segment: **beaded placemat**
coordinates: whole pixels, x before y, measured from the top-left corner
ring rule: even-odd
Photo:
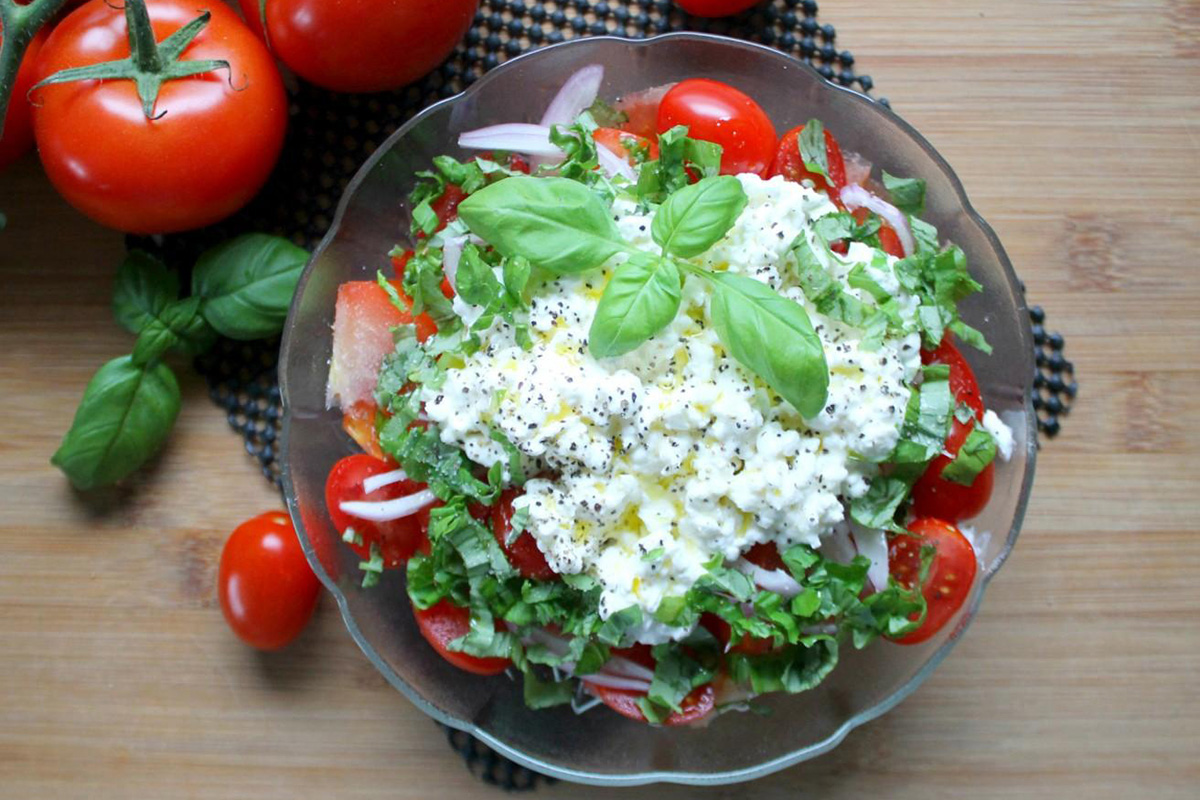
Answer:
[[[423,80],[405,89],[373,95],[340,95],[301,83],[291,97],[290,130],[279,165],[260,196],[236,216],[211,228],[156,240],[130,239],[130,245],[155,250],[166,260],[185,269],[205,247],[244,231],[267,231],[288,237],[311,251],[326,233],[342,191],[357,169],[392,132],[428,104],[461,91],[488,70],[529,49],[588,35],[619,35],[637,39],[672,31],[700,31],[732,36],[769,45],[813,65],[827,79],[869,94],[875,86],[870,76],[856,74],[853,54],[839,47],[835,26],[817,22],[818,4],[815,0],[771,0],[737,16],[715,20],[691,17],[667,0],[614,1],[574,0],[540,3],[517,0],[483,0],[471,29],[447,61]],[[212,399],[227,412],[229,425],[243,437],[246,449],[268,479],[279,485],[280,475],[276,458],[281,414],[276,374],[279,340],[246,343],[223,340],[195,363],[208,382]],[[1043,437],[1056,436],[1077,392],[1072,364],[1064,358],[1062,334],[1045,332],[1045,313],[1036,306],[1030,312],[1036,347],[1037,374],[1035,404]],[[530,789],[546,778],[507,760],[465,733],[446,729],[448,740],[480,779],[508,790]]]

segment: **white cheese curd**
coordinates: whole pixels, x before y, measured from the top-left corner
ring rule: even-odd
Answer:
[[[996,443],[997,451],[1004,460],[1009,460],[1012,455],[1014,444],[1013,432],[1009,426],[1005,424],[993,410],[987,408],[980,422],[982,428],[991,434]]]
[[[635,604],[644,610],[640,640],[654,642],[685,636],[689,632],[648,621],[664,597],[683,595],[716,556],[731,560],[758,542],[818,545],[845,524],[845,501],[865,493],[877,467],[896,445],[913,379],[920,367],[918,334],[886,339],[875,351],[863,351],[858,330],[818,315],[794,281],[788,246],[819,217],[837,210],[822,194],[783,179],[740,175],[749,203],[727,235],[695,263],[756,278],[804,305],[824,346],[831,376],[825,409],[807,421],[724,351],[708,322],[709,289],[701,279],[687,278],[678,317],[657,336],[623,357],[596,360],[587,351],[587,332],[610,271],[626,256],[616,255],[603,270],[558,278],[535,290],[530,314],[531,350],[521,350],[509,326],[498,319],[483,336],[484,347],[448,373],[440,389],[422,388],[426,415],[440,426],[444,441],[462,446],[468,457],[484,466],[507,458],[491,431],[501,431],[524,456],[530,478],[515,505],[529,509],[528,529],[555,571],[592,574],[602,584],[601,617]],[[827,256],[826,268],[841,281],[857,263],[900,300],[902,316],[911,321],[917,301],[901,293],[888,258],[865,245],[853,244],[846,256]],[[635,246],[656,251],[650,235],[651,215],[639,215],[634,204],[618,199],[613,208],[619,230]]]

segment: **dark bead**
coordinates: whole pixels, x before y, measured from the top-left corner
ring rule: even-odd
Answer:
[[[836,30],[832,24],[826,24],[822,26],[821,31],[824,38],[829,41],[833,41],[836,36]]]
[[[1035,389],[1039,389],[1045,387],[1047,382],[1045,377],[1042,373],[1038,372],[1034,374],[1033,386]]]
[[[603,21],[598,20],[593,22],[590,28],[592,35],[604,35],[608,33],[607,26]]]
[[[772,44],[775,40],[777,34],[773,28],[765,28],[760,31],[761,41],[766,44]]]
[[[498,33],[493,32],[488,35],[485,40],[485,45],[488,50],[495,50],[499,49],[502,43],[501,39]]]
[[[560,8],[551,13],[550,18],[553,25],[559,27],[565,24],[567,18],[565,13]]]
[[[1046,385],[1049,390],[1055,394],[1064,392],[1066,387],[1061,377],[1055,376],[1050,378]]]
[[[845,86],[851,86],[854,81],[854,75],[852,71],[845,70],[838,75],[838,79],[841,84]]]
[[[1034,306],[1029,309],[1029,314],[1032,321],[1039,324],[1044,322],[1045,314],[1043,309],[1039,306]]]
[[[1073,370],[1072,364],[1063,357],[1061,353],[1055,351],[1049,358],[1049,366],[1052,371],[1059,372],[1066,370]]]
[[[477,48],[471,47],[465,50],[464,55],[468,62],[474,62],[479,60],[482,57]]]
[[[523,22],[519,19],[512,19],[507,25],[507,29],[510,35],[519,37],[524,32],[525,26]]]
[[[499,59],[497,55],[493,53],[489,53],[484,57],[483,62],[485,69],[492,69],[499,65]]]
[[[870,76],[864,75],[859,75],[858,80],[859,84],[863,91],[869,92],[873,87],[873,80]]]
[[[1048,438],[1052,438],[1060,432],[1060,423],[1056,418],[1052,417],[1040,422],[1041,428]]]
[[[620,5],[612,10],[612,14],[618,22],[624,22],[628,20],[629,16],[629,11],[625,6]]]
[[[516,17],[520,17],[525,15],[528,9],[524,1],[523,0],[516,0],[509,4],[510,12]]]
[[[844,66],[848,67],[853,65],[855,61],[853,54],[849,51],[842,51],[839,55],[839,59]]]
[[[818,14],[818,3],[814,0],[803,0],[802,6],[805,14],[812,16]]]
[[[792,50],[796,45],[796,38],[792,32],[788,31],[782,34],[779,40],[780,47],[785,50]]]
[[[805,17],[800,24],[800,28],[804,35],[809,36],[815,35],[819,30],[819,26],[815,19]]]
[[[536,44],[543,39],[543,29],[539,26],[533,26],[528,30],[527,35],[531,42]]]
[[[515,39],[510,39],[505,46],[505,53],[510,56],[515,56],[520,54],[522,50],[521,43]]]
[[[532,8],[528,11],[532,20],[539,21],[543,19],[548,15],[545,8],[540,4],[534,4]]]
[[[1045,401],[1041,396],[1035,394],[1032,398],[1032,405],[1035,410],[1041,410],[1044,406]]]
[[[827,80],[832,80],[834,76],[834,70],[828,65],[822,65],[818,68],[818,72]]]
[[[1040,345],[1044,344],[1045,340],[1045,332],[1043,326],[1039,324],[1036,324],[1031,326],[1032,333],[1035,344]]]
[[[563,42],[565,38],[561,31],[557,30],[553,30],[548,37],[548,41],[553,44]]]
[[[670,27],[670,21],[668,17],[663,16],[654,21],[653,27],[657,32],[662,33],[668,31]]]
[[[878,104],[886,108],[891,109],[890,102],[886,97],[881,97],[877,99]]]
[[[634,21],[640,28],[648,28],[650,21],[649,15],[644,11],[637,14]]]
[[[581,33],[586,30],[587,22],[583,16],[576,16],[571,19],[570,23],[572,29],[578,33]]]
[[[1053,333],[1049,335],[1047,340],[1050,347],[1055,350],[1061,350],[1064,345],[1064,339],[1062,335],[1058,333]]]
[[[835,60],[837,56],[836,49],[831,45],[827,45],[822,46],[820,53],[822,59],[827,62],[831,62]]]
[[[504,24],[504,20],[502,15],[498,13],[494,13],[488,17],[488,25],[491,30],[500,30]]]
[[[482,10],[482,9],[476,11],[474,19],[474,25],[482,24],[485,20],[486,16]]]
[[[1041,347],[1035,347],[1034,353],[1035,355],[1035,361],[1038,367],[1046,367],[1047,359],[1045,354]]]
[[[1077,394],[1078,388],[1078,384],[1074,381],[1067,385],[1065,391],[1066,395],[1070,398],[1075,398]]]
[[[801,54],[806,57],[810,57],[814,54],[816,49],[815,42],[811,37],[806,37],[801,40],[800,47]]]
[[[473,28],[466,33],[465,41],[467,45],[475,45],[481,40],[481,34],[477,29]]]
[[[1057,415],[1062,413],[1063,409],[1063,405],[1060,399],[1055,396],[1051,396],[1045,401],[1044,408],[1051,414]]]
[[[274,458],[274,452],[273,447],[269,444],[264,444],[261,450],[258,454],[258,458],[264,463],[272,461]]]
[[[610,12],[610,6],[605,2],[600,2],[595,5],[592,10],[597,17],[602,17],[608,15]]]

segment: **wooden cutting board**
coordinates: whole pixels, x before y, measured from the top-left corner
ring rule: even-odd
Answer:
[[[1195,797],[1200,795],[1200,532],[1200,113],[1200,4],[1194,0],[971,0],[892,3],[826,0],[821,11],[896,108],[927,135],[959,172],[975,204],[996,229],[1052,329],[1063,331],[1084,388],[1061,436],[1044,448],[1025,530],[968,636],[917,695],[822,758],[742,788],[595,790],[561,784],[540,790],[543,797],[689,798],[694,797]],[[214,567],[224,535],[245,517],[279,504],[197,378],[183,367],[184,409],[169,446],[152,468],[121,490],[85,497],[75,494],[47,462],[93,369],[132,345],[112,321],[107,302],[122,239],[81,219],[54,195],[31,159],[0,175],[0,204],[10,221],[0,240],[0,554],[0,798],[490,797],[498,794],[469,775],[438,729],[381,679],[351,643],[331,603],[323,603],[309,632],[288,652],[264,657],[242,647],[228,634],[215,603]]]

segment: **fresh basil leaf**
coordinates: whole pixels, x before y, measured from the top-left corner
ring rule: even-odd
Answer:
[[[909,215],[910,228],[915,241],[917,255],[937,252],[939,245],[937,228],[914,215]]]
[[[441,250],[430,247],[421,247],[411,256],[406,264],[402,278],[402,285],[405,292],[412,301],[411,308],[401,302],[398,296],[392,297],[392,303],[402,310],[410,311],[414,316],[427,312],[440,331],[449,332],[460,327],[460,321],[453,309],[452,303],[443,293],[441,287],[445,276],[443,268],[443,254]],[[387,292],[388,287],[381,283]]]
[[[738,362],[756,374],[806,418],[815,417],[824,407],[828,389],[829,373],[822,344],[801,306],[754,279],[729,273],[712,273],[708,277],[714,288],[710,306],[712,323],[719,339]]]
[[[223,336],[240,340],[258,339],[276,335],[282,330],[297,284],[309,257],[307,252],[284,238],[260,233],[253,233],[240,236],[204,252],[197,261],[192,278],[192,293],[203,298],[201,311],[206,321]]]
[[[521,308],[525,306],[524,291],[531,278],[532,266],[526,258],[518,256],[504,259],[502,266],[502,276],[508,303],[512,308]]]
[[[823,125],[819,120],[813,119],[806,123],[798,138],[799,151],[802,160],[807,171],[827,177],[829,172],[825,131]]]
[[[607,619],[596,633],[596,637],[601,643],[611,646],[620,646],[626,637],[629,630],[640,625],[643,620],[642,612],[640,606],[630,606],[613,614]]]
[[[872,296],[876,303],[882,304],[893,298],[891,294],[876,281],[867,274],[865,264],[856,264],[847,275],[847,282],[851,287],[865,291]]]
[[[628,120],[628,115],[624,112],[617,109],[598,97],[586,111],[587,111],[599,127],[617,127]]]
[[[883,183],[889,194],[893,206],[908,214],[920,214],[924,211],[926,187],[925,181],[917,178],[901,178],[891,175],[885,169],[882,173]]]
[[[200,313],[201,298],[193,296],[170,304],[149,319],[139,335],[132,355],[133,363],[138,366],[146,365],[172,349],[191,356],[199,355],[213,345],[217,335]]]
[[[902,529],[895,521],[896,512],[900,505],[908,496],[910,489],[910,482],[894,477],[880,476],[873,479],[867,492],[863,495],[852,500],[850,506],[850,516],[858,524],[870,529],[897,530]]]
[[[947,480],[965,486],[972,486],[977,476],[995,459],[997,448],[995,439],[987,430],[977,425],[970,432],[953,459],[942,468],[941,476]]]
[[[804,234],[800,234],[791,248],[795,258],[797,279],[803,292],[819,313],[857,328],[880,327],[886,328],[886,319],[877,309],[873,309],[842,289],[841,284],[832,278],[822,264]]]
[[[688,259],[700,255],[725,236],[749,201],[739,180],[733,176],[728,175],[700,179],[697,183],[686,186],[671,194],[658,210],[653,219],[651,232],[654,240],[666,253]]]
[[[812,689],[822,682],[832,671],[838,662],[838,643],[829,637],[819,638],[807,647],[798,645],[760,656],[749,656],[735,652],[729,653],[729,665],[730,675],[736,682],[750,685],[756,693],[779,692],[798,693]]]
[[[458,295],[465,301],[470,304],[487,308],[498,302],[503,289],[492,268],[480,256],[479,250],[475,245],[468,243],[463,248],[456,277],[456,287]]]
[[[960,319],[955,319],[946,327],[953,333],[964,343],[969,345],[981,351],[986,354],[990,354],[994,351],[991,346],[987,341],[982,332],[966,323]]]
[[[439,220],[430,200],[426,199],[412,208],[412,230],[417,233],[429,236],[435,233],[439,224]]]
[[[130,355],[111,360],[101,367],[89,382],[72,424],[51,462],[65,473],[77,489],[86,490],[115,483],[130,474],[156,453],[165,441],[180,409],[181,399],[178,383],[168,367],[160,363],[144,367],[135,366]]]
[[[557,682],[543,680],[535,676],[532,669],[525,669],[524,674],[524,700],[527,706],[532,709],[542,709],[564,704],[571,702],[575,691],[574,682],[569,680]]]
[[[114,314],[119,324],[131,333],[137,335],[170,304],[178,297],[180,287],[177,275],[158,259],[142,250],[130,250],[118,268],[113,295],[112,306]]]
[[[492,428],[490,432],[491,439],[501,445],[505,452],[508,461],[507,465],[511,483],[516,486],[523,486],[526,480],[525,473],[522,464],[522,455],[500,429]],[[514,521],[512,526],[515,532],[517,527],[514,516]],[[529,511],[524,509],[526,513],[526,519]]]
[[[682,712],[681,702],[693,689],[712,679],[714,672],[682,652],[677,646],[670,644],[658,644],[652,650],[655,661],[654,675],[647,693],[647,698],[650,702],[667,707],[677,712]]]
[[[459,206],[459,214],[471,231],[491,244],[506,257],[524,256],[534,265],[557,274],[581,272],[597,267],[613,255],[629,248],[621,237],[609,211],[595,193],[579,183],[563,178],[512,177],[495,183],[466,198]]]
[[[921,465],[930,460],[942,451],[949,429],[954,407],[947,377],[942,377],[937,373],[926,372],[925,378],[920,385],[910,396],[901,430],[901,437],[896,449],[889,458],[890,462],[898,464]]]
[[[678,125],[658,135],[659,157],[642,165],[634,191],[636,198],[644,203],[661,203],[669,195],[691,183],[692,174],[699,178],[719,175],[722,148],[714,143],[693,139],[687,136],[687,126]]]
[[[665,328],[675,318],[680,305],[682,280],[677,268],[670,260],[656,257],[647,253],[636,253],[626,262],[617,266],[599,302],[589,332],[589,350],[595,358],[615,357],[633,350]]]

